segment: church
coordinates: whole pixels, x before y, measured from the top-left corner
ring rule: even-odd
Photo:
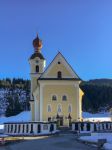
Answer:
[[[31,120],[27,121],[18,121],[8,122],[4,123],[4,134],[11,135],[19,135],[23,136],[36,135],[54,134],[60,130],[61,129],[66,129],[65,127],[71,127],[70,130],[75,131],[84,131],[97,132],[105,130],[109,130],[109,132],[112,128],[112,122],[89,122],[85,121],[82,117],[82,97],[84,94],[80,87],[81,80],[71,66],[67,61],[63,55],[59,52],[48,66],[47,68],[46,65],[46,61],[44,57],[41,52],[42,46],[42,42],[39,38],[38,35],[33,41],[34,52],[33,53],[29,59],[30,66],[31,86],[31,96],[30,100],[31,116]],[[62,127],[62,128],[58,128],[58,127]]]
[[[59,52],[48,66],[46,69],[46,61],[44,57],[41,52],[42,45],[42,41],[40,40],[38,36],[33,40],[33,42],[34,52],[29,59],[30,67],[31,87],[31,96],[30,105],[32,118],[31,121],[38,121],[43,122],[58,121],[59,126],[69,126],[69,124],[73,121],[81,121],[82,119],[82,97],[84,93],[83,92],[80,88],[79,85],[81,82],[81,80],[71,66],[60,52]]]

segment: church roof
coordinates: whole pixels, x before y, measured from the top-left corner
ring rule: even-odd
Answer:
[[[39,57],[41,59],[45,60],[45,59],[41,53],[37,52],[35,52],[35,53],[31,55],[30,59],[35,59],[33,58]]]

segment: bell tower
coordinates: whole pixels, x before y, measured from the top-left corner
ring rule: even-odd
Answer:
[[[30,64],[30,68],[31,84],[31,100],[33,100],[33,93],[37,87],[38,85],[37,79],[38,81],[38,79],[44,71],[45,66],[46,62],[46,61],[41,52],[42,45],[42,41],[39,39],[38,34],[37,37],[33,40],[33,44],[32,42],[34,48],[34,52],[31,56],[29,60]]]

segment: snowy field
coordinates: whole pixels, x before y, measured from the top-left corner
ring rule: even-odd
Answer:
[[[87,112],[83,112],[83,115],[84,121],[111,121],[110,116],[111,115],[107,112],[103,113],[99,113],[93,114]]]
[[[83,136],[79,138],[81,141],[94,142],[98,142],[98,139],[107,139],[107,143],[104,144],[104,149],[108,150],[112,150],[112,133],[95,133],[91,134],[91,136]]]
[[[24,112],[26,111],[22,112],[19,114],[15,116],[7,117],[0,117],[0,130],[4,128],[4,127],[3,123],[8,122],[17,122],[30,121],[31,119],[31,115],[30,111],[28,111]]]
[[[25,121],[30,121],[31,117],[29,116],[31,115],[30,111],[25,111],[27,112],[22,112],[19,114],[15,116],[7,117],[1,117],[0,120],[0,124],[2,124],[6,122],[15,122],[22,121],[20,122]]]
[[[0,117],[0,124],[2,124],[6,122],[15,122],[22,121],[20,122],[25,121],[30,121],[31,119],[31,112],[29,111],[25,111],[23,112],[22,112],[19,114],[15,116],[7,117]],[[83,112],[83,116],[84,120],[88,120],[91,121],[98,119],[97,120],[99,119],[101,121],[106,121],[110,120],[110,118],[109,113],[102,113],[92,114],[87,112]]]

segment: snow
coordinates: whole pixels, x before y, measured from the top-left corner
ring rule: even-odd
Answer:
[[[0,130],[4,128],[4,125],[0,124]]]
[[[20,122],[25,121],[30,121],[31,119],[31,112],[29,111],[24,111],[19,114],[15,116],[7,117],[3,117],[5,116],[0,117],[0,124],[2,124],[6,122],[15,122],[22,121]],[[98,119],[103,120],[103,118],[106,122],[107,118],[109,120],[110,119],[109,114],[110,113],[102,113],[92,114],[87,112],[83,112],[83,114],[84,120],[88,120],[89,119],[93,121],[93,119]]]
[[[103,147],[104,149],[108,150],[112,150],[112,143],[105,143]]]
[[[1,133],[0,138],[4,138],[9,136],[8,135],[2,134]]]
[[[93,133],[95,134],[91,134],[91,136],[81,136],[79,139],[82,141],[93,142],[97,143],[95,142],[98,142],[98,139],[107,139],[107,143],[104,144],[104,148],[108,150],[112,150],[112,133]]]
[[[1,117],[0,120],[0,124],[2,124],[6,122],[24,122],[22,121],[26,122],[24,121],[30,121],[31,120],[31,116],[30,118],[31,114],[30,111],[26,111],[22,112],[19,114],[15,116],[7,117]]]
[[[7,117],[2,116],[4,117],[0,117],[0,130],[4,128],[4,127],[3,123],[8,122],[21,122],[25,121],[23,122],[27,121],[26,122],[31,120],[31,112],[29,111],[26,111],[22,112],[19,114],[15,116]]]
[[[84,119],[82,120],[87,121],[111,121],[110,114],[108,112],[100,113],[92,114],[87,112],[83,112],[83,114],[82,115]]]
[[[97,122],[110,121],[111,121],[111,118],[109,117],[101,117],[97,118],[86,118],[82,120],[85,121]]]
[[[83,112],[82,116],[85,118],[97,118],[101,117],[99,118],[104,117],[109,117],[109,112],[105,112],[93,114],[88,112]]]

